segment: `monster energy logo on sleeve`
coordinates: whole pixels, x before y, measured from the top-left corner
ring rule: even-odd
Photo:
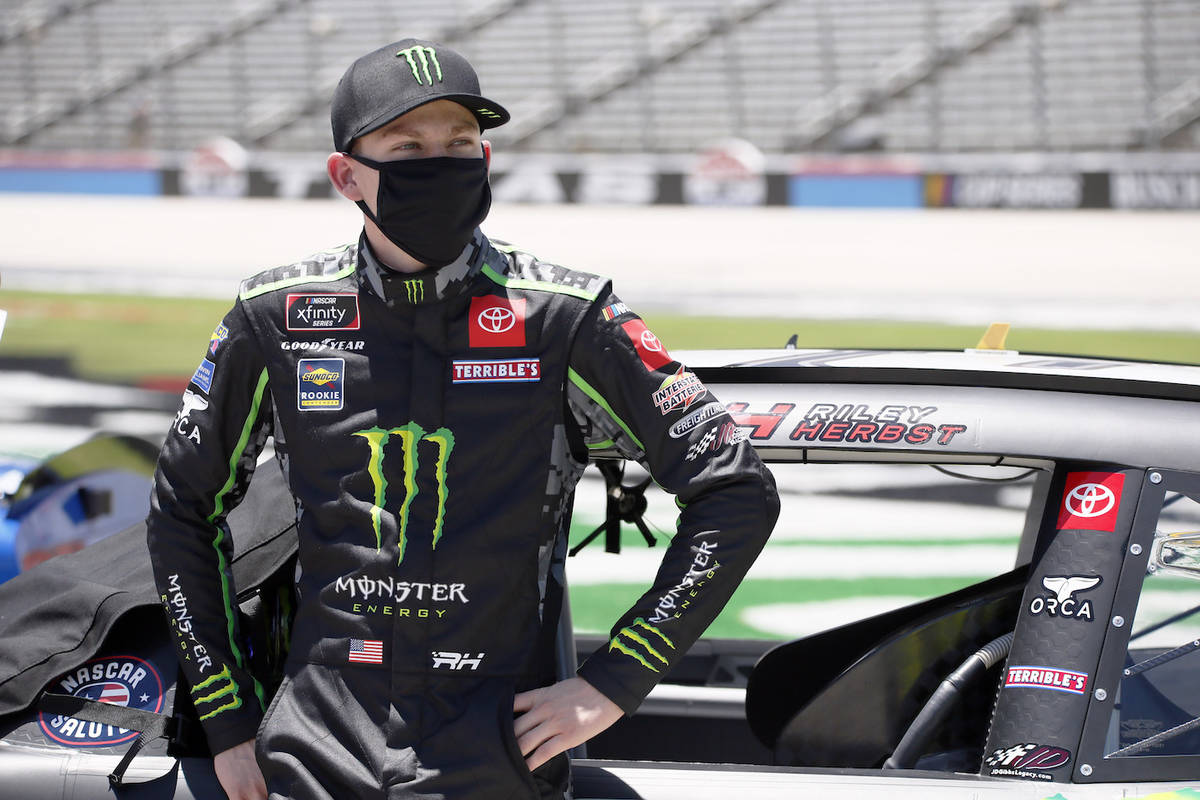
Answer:
[[[198,683],[191,690],[194,705],[199,713],[205,710],[201,707],[214,703],[225,698],[230,698],[225,702],[198,717],[202,721],[212,718],[225,711],[237,709],[243,704],[238,692],[238,684],[233,680],[228,664],[221,671]],[[200,693],[213,689],[204,695]]]
[[[660,646],[657,641],[652,641],[641,634],[637,629],[642,629],[655,636],[668,647],[675,649],[675,644],[656,627],[647,623],[643,618],[637,617],[629,626],[623,627],[609,643],[609,652],[616,651],[631,657],[650,670],[656,672],[661,671],[649,661],[646,656],[655,659],[663,665],[669,665],[668,659],[657,650],[655,646]],[[623,640],[632,643],[628,645]]]
[[[436,515],[432,535],[432,548],[436,547],[442,533],[448,491],[446,481],[448,459],[454,446],[454,434],[444,427],[429,433],[413,421],[404,426],[392,429],[374,428],[357,431],[353,435],[365,438],[369,447],[368,473],[374,486],[374,500],[370,513],[378,551],[382,546],[382,534],[381,527],[383,507],[387,501],[388,483],[383,472],[384,459],[390,450],[387,446],[392,437],[400,439],[403,462],[404,498],[399,512],[398,564],[402,562],[405,554],[409,513],[413,500],[417,494],[416,476],[420,465],[418,447],[420,441],[432,442],[438,449],[433,468],[438,492]]]
[[[426,46],[413,46],[396,52],[396,57],[404,57],[409,65],[415,80],[422,85],[433,85],[433,76],[430,70],[431,64],[435,71],[437,81],[442,83],[442,73],[434,48]]]
[[[410,279],[403,282],[406,292],[407,299],[411,303],[419,303],[424,301],[424,280],[419,279]]]

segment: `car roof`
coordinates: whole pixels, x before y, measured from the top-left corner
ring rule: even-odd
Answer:
[[[759,373],[767,380],[778,382],[824,380],[839,382],[877,381],[922,384],[994,386],[1050,389],[1200,401],[1200,366],[1184,364],[997,350],[775,349],[711,350],[682,351],[674,354],[691,368],[708,371],[718,369],[736,370],[736,374],[721,374],[721,380],[747,381],[755,368],[772,371]]]
[[[773,349],[674,352],[724,403],[761,453],[769,460],[846,461],[907,461],[1045,466],[1054,461],[1069,460],[1170,469],[1200,470],[1200,366],[995,350],[934,351]]]

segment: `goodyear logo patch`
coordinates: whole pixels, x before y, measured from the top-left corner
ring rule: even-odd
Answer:
[[[297,365],[298,395],[298,410],[303,411],[340,410],[344,407],[344,387],[345,359],[335,359],[301,359]]]
[[[190,380],[194,384],[207,394],[211,389],[211,385],[216,366],[215,364],[207,359],[203,359]]]
[[[59,677],[47,687],[47,691],[75,696],[106,703],[160,713],[164,704],[163,680],[151,662],[134,656],[109,656],[93,659]],[[139,732],[105,724],[80,720],[73,717],[38,712],[39,726],[48,741],[68,747],[104,747],[132,741],[139,736]]]

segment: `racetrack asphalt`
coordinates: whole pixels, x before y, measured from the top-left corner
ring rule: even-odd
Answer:
[[[816,318],[923,320],[984,326],[995,320],[1040,327],[1131,328],[1193,330],[1200,328],[1199,212],[892,210],[496,204],[483,230],[557,263],[613,277],[617,292],[634,308],[698,313]],[[0,194],[0,288],[138,292],[232,298],[240,278],[355,239],[362,219],[353,204],[340,200],[146,198]]]

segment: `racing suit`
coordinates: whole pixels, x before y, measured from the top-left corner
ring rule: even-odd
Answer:
[[[255,736],[272,797],[502,798],[562,796],[568,775],[565,754],[530,774],[513,733],[513,694],[554,682],[554,644],[573,489],[592,448],[611,448],[644,464],[681,507],[678,527],[651,588],[614,624],[610,642],[580,665],[578,673],[629,715],[721,610],[765,542],[779,509],[773,479],[720,404],[612,293],[608,280],[541,261],[476,233],[462,257],[446,267],[414,274],[392,272],[378,263],[364,240],[243,281],[236,303],[214,332],[160,455],[148,525],[148,542],[160,595],[171,621],[191,696],[214,753]],[[298,605],[285,677],[268,708],[239,643],[226,514],[241,498],[269,435],[297,504],[299,542]]]

